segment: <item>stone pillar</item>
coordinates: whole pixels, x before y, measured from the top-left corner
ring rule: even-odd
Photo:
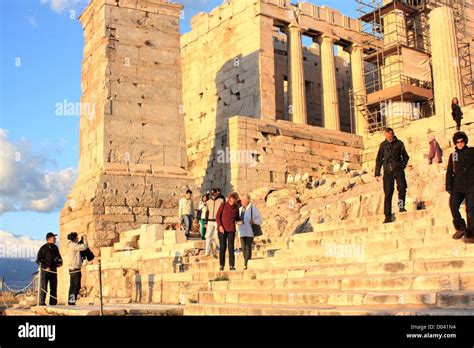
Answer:
[[[154,224],[157,240],[178,221],[178,198],[188,187],[193,187],[194,183],[187,170],[184,116],[181,111],[182,99],[180,41],[180,13],[183,5],[154,1],[143,5],[133,1],[118,3],[107,0],[95,0],[90,3],[79,18],[84,30],[84,47],[82,69],[82,105],[80,121],[80,145],[78,178],[60,215],[60,239],[61,253],[65,256],[66,235],[72,231],[87,235],[90,248],[99,257],[100,248],[112,246],[118,241],[122,232],[137,229],[143,224]],[[66,265],[59,272],[58,295],[63,302],[67,297],[68,278]]]
[[[384,48],[398,44],[407,45],[407,34],[405,13],[400,10],[394,10],[386,14],[383,19],[384,29]],[[382,86],[384,89],[400,85],[403,81],[403,57],[399,54],[392,54],[384,58],[384,64],[381,70]],[[407,119],[411,119],[412,115],[412,106],[410,102],[391,101],[387,101],[388,104],[383,106],[383,114],[385,118],[385,125],[395,127],[400,125],[404,125]],[[383,4],[385,5],[393,1],[391,0],[384,0]]]
[[[386,47],[398,44],[406,45],[407,41],[406,21],[404,12],[400,10],[393,10],[385,16],[383,20],[384,24],[384,47]],[[403,72],[403,68],[402,57],[397,54],[392,54],[392,55],[385,57],[384,68],[382,72],[383,84],[384,88],[392,87],[401,83],[401,76]]]
[[[354,107],[355,123],[355,130],[356,134],[363,136],[365,134],[366,124],[367,120],[365,119],[364,115],[357,106],[357,99],[361,102],[366,100],[366,95],[364,67],[363,47],[356,44],[353,44],[348,50],[351,55],[351,68],[352,84],[354,95],[355,103]]]
[[[302,40],[302,29],[293,23],[288,26],[288,68],[289,74],[288,74],[290,97],[290,102],[292,121],[299,124],[306,124],[307,122],[306,98],[304,73]]]
[[[322,78],[323,106],[324,127],[328,129],[340,130],[339,109],[336,75],[334,51],[334,43],[336,39],[333,37],[322,35],[315,40],[320,44]]]
[[[455,25],[453,10],[448,7],[440,7],[431,11],[430,16],[430,32],[432,51],[432,65],[434,81],[434,93],[435,99],[436,115],[450,118],[450,107],[452,98],[457,97],[462,105],[463,100],[457,41],[455,30]]]

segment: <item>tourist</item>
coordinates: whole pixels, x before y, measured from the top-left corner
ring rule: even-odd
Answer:
[[[459,104],[459,102],[457,98],[453,98],[451,106],[452,111],[452,115],[453,119],[456,123],[456,130],[459,131],[460,131],[461,127],[461,121],[463,118],[463,113]]]
[[[468,137],[464,132],[456,132],[453,137],[453,142],[455,145],[455,152],[449,156],[448,167],[446,175],[446,189],[450,196],[450,208],[453,218],[453,223],[456,230],[453,236],[454,239],[460,239],[464,236],[464,243],[474,243],[474,148],[467,147]],[[463,201],[465,201],[467,219],[467,223],[462,217],[459,211],[460,206]]]
[[[198,218],[200,226],[200,231],[201,239],[205,241],[206,227],[206,221],[207,209],[206,204],[209,198],[208,194],[203,194],[202,197],[198,207]]]
[[[237,192],[233,192],[228,195],[227,202],[221,204],[216,215],[216,220],[218,228],[218,232],[220,248],[219,258],[220,266],[220,271],[224,271],[226,248],[228,248],[229,254],[229,264],[231,272],[235,270],[235,261],[234,246],[236,230],[236,224],[241,224],[237,202],[239,198]]]
[[[216,188],[211,190],[211,197],[206,203],[205,227],[206,229],[206,247],[205,256],[209,256],[211,252],[212,245],[213,241],[216,245],[216,250],[218,242],[217,230],[216,215],[219,208],[224,202],[224,200],[221,196],[220,189]]]
[[[392,216],[392,199],[394,191],[394,181],[397,181],[398,198],[399,196],[398,206],[400,212],[406,212],[405,206],[407,185],[404,171],[407,165],[409,158],[403,142],[396,137],[392,128],[387,127],[384,131],[384,133],[386,140],[380,144],[379,150],[376,158],[375,177],[379,180],[382,165],[384,170],[383,181],[383,185],[385,197],[384,204],[384,212],[385,218],[384,223],[389,223],[393,221]]]
[[[181,198],[179,202],[179,211],[178,215],[180,220],[180,227],[183,226],[184,228],[185,235],[187,239],[189,238],[193,220],[194,218],[194,207],[192,197],[192,191],[188,189],[186,192],[185,197]]]
[[[81,240],[79,243],[78,234],[75,232],[70,232],[67,237],[68,240],[66,246],[67,247],[68,263],[70,278],[70,283],[68,301],[68,305],[75,305],[80,290],[81,284],[81,274],[82,260],[81,251],[84,251],[88,249],[87,239],[85,235],[81,236]]]
[[[261,225],[263,221],[260,213],[256,206],[251,203],[251,198],[249,194],[244,194],[241,198],[242,206],[239,211],[240,218],[243,223],[238,226],[240,240],[244,258],[244,270],[247,270],[248,266],[248,262],[252,256],[252,247],[254,238],[253,225]]]
[[[226,200],[225,196],[222,193],[220,188],[216,188],[215,190],[217,191],[217,197],[220,198],[225,202]]]
[[[49,283],[50,290],[49,295],[50,293],[49,304],[52,305],[57,305],[57,268],[62,266],[63,262],[58,248],[56,244],[56,234],[49,232],[46,236],[47,243],[40,248],[37,255],[37,260],[40,270],[40,287],[39,306],[45,306],[46,296]]]
[[[428,161],[431,166],[433,163],[442,163],[442,152],[441,148],[434,135],[430,133],[429,138],[429,148]]]

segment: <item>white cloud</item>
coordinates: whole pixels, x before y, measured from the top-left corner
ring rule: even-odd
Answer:
[[[67,168],[59,170],[52,170],[48,169],[55,161],[45,155],[33,154],[28,143],[24,140],[17,144],[10,142],[8,138],[8,132],[0,127],[0,214],[10,211],[22,211],[51,212],[59,210],[66,200],[66,196],[75,181],[77,171],[73,168]]]
[[[39,249],[46,241],[36,240],[29,238],[31,237],[15,235],[9,232],[0,230],[0,258],[28,258],[34,260],[36,256]]]
[[[82,4],[86,4],[90,1],[88,0],[40,0],[41,4],[46,4],[55,12],[60,14],[67,10],[75,10],[78,5]]]
[[[27,22],[33,27],[36,27],[37,25],[37,21],[35,15],[28,15],[26,18]]]

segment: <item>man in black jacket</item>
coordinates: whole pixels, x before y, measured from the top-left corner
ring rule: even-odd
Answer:
[[[46,236],[47,243],[45,244],[39,249],[36,262],[40,265],[40,306],[45,306],[46,296],[49,282],[50,290],[50,296],[49,305],[57,305],[57,268],[61,266],[63,262],[58,248],[56,244],[56,234],[49,232]]]
[[[384,170],[383,183],[385,196],[384,205],[384,212],[385,218],[384,223],[388,223],[392,222],[392,199],[394,191],[394,181],[397,181],[397,186],[399,201],[398,205],[400,212],[406,212],[405,205],[407,186],[404,169],[406,168],[409,158],[403,142],[399,140],[395,137],[393,129],[389,128],[385,128],[384,133],[386,140],[380,144],[379,150],[376,158],[375,177],[379,178],[382,166]]]
[[[446,175],[446,189],[450,194],[450,207],[453,218],[453,223],[456,231],[452,238],[456,239],[460,239],[464,236],[464,243],[474,243],[474,148],[467,147],[468,137],[464,132],[456,132],[453,137],[453,143],[456,145],[454,153],[449,156],[448,167]],[[467,223],[462,217],[459,211],[460,205],[465,199]]]

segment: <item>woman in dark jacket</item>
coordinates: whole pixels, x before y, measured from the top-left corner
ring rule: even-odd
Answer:
[[[219,259],[220,263],[220,271],[224,271],[225,261],[226,247],[228,247],[229,255],[229,262],[231,271],[235,270],[235,263],[234,246],[236,231],[236,224],[240,224],[241,220],[239,214],[239,209],[237,203],[239,196],[235,191],[229,194],[227,201],[221,204],[216,214],[216,221],[218,228],[218,232],[220,247]]]
[[[457,98],[453,98],[451,107],[452,109],[452,115],[453,119],[456,123],[457,131],[460,131],[461,125],[461,121],[463,118],[463,113],[460,107],[459,102]]]
[[[450,195],[450,207],[453,218],[453,222],[456,232],[453,236],[454,239],[460,239],[464,236],[464,243],[474,243],[474,148],[467,147],[468,139],[466,134],[462,132],[457,132],[453,137],[453,141],[455,145],[455,152],[449,156],[448,167],[446,174],[446,189]],[[466,208],[467,222],[463,219],[459,211],[460,206],[463,201],[465,201]]]

